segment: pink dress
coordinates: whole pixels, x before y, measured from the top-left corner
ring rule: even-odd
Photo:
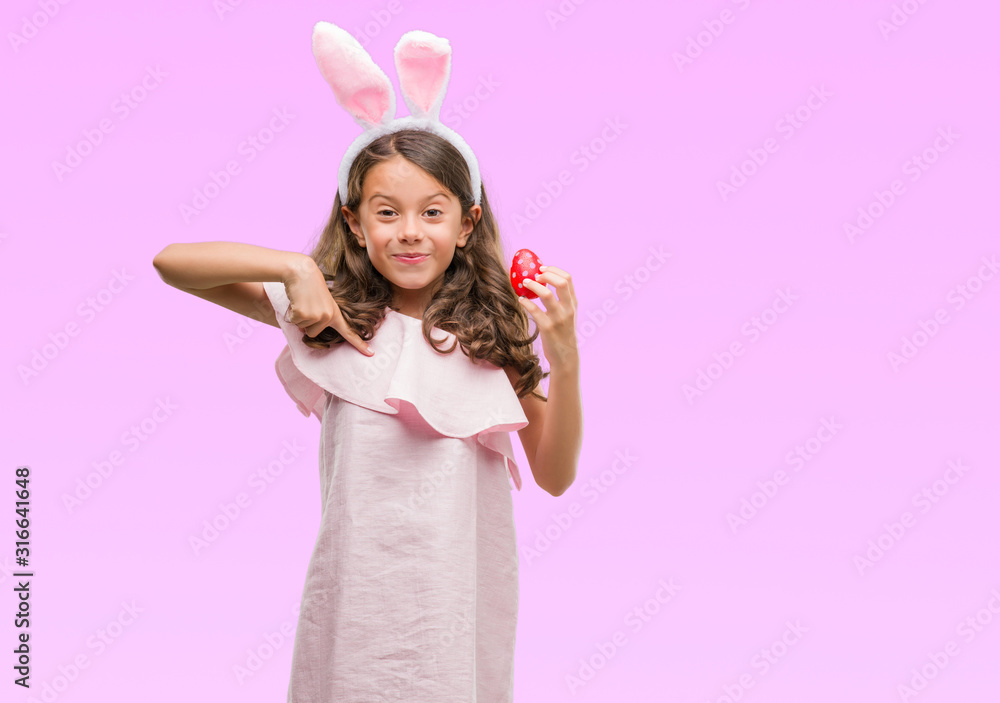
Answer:
[[[293,652],[287,703],[363,703],[406,701],[410,703],[496,703],[512,701],[513,662],[518,606],[518,561],[509,477],[520,491],[521,481],[508,432],[528,426],[527,419],[503,369],[484,362],[475,364],[458,349],[442,356],[424,340],[421,321],[388,309],[371,343],[375,353],[371,358],[345,342],[330,349],[313,349],[302,343],[302,331],[284,320],[289,304],[282,282],[263,283],[287,342],[274,365],[283,386],[305,416],[313,414],[322,422],[319,461],[322,513],[318,537],[307,569]],[[434,327],[433,338],[447,337],[447,350],[455,335]]]

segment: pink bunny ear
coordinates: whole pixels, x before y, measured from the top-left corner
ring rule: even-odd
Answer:
[[[450,74],[451,56],[451,48],[448,40],[422,30],[412,30],[403,35],[395,48],[394,57],[402,94],[412,116],[420,118],[427,117],[437,121]]]
[[[334,91],[338,103],[360,124],[367,129],[375,125],[387,123],[393,119],[396,111],[394,90],[389,79],[360,44],[350,33],[331,23],[320,20],[313,29],[312,49],[321,74]]]

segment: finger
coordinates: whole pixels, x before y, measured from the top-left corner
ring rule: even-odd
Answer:
[[[361,352],[367,356],[372,356],[374,351],[369,344],[365,341],[347,325],[346,321],[342,317],[339,327],[334,327],[339,331],[346,341],[356,348]]]
[[[523,283],[528,288],[536,292],[545,305],[545,313],[551,317],[546,317],[546,323],[573,317],[576,305],[571,286],[571,282],[547,271],[537,275],[541,277],[547,275],[551,278],[558,280],[549,284],[556,286],[559,291],[553,292],[538,281],[526,278]]]
[[[543,308],[538,304],[537,299],[529,299],[523,296],[518,298],[520,304],[529,314],[535,321],[537,325],[541,326],[545,324],[547,319],[546,317],[547,309]]]
[[[369,345],[347,326],[346,322],[341,320],[340,325],[324,323],[323,322],[312,324],[307,327],[301,326],[299,327],[307,336],[316,337],[329,327],[337,330],[346,341],[367,356],[372,356],[374,352]]]
[[[529,277],[525,277],[523,280],[523,284],[535,293],[540,295],[544,292],[547,293],[551,293],[544,283]],[[536,274],[536,276],[540,276],[543,274]]]
[[[367,356],[372,356],[374,352],[370,345],[366,342],[358,335],[351,330],[347,329],[345,324],[345,330],[338,330],[347,342]]]
[[[554,267],[544,266],[538,275],[546,277],[544,280],[550,283],[561,290],[566,290],[572,293],[573,289],[572,279],[570,274],[561,269]]]
[[[541,312],[541,308],[531,300],[523,296],[519,296],[518,299],[519,304],[534,318],[538,312]]]
[[[539,267],[541,272],[551,272],[556,273],[568,279],[570,278],[570,275],[565,271],[557,267],[547,265],[543,265]]]
[[[374,352],[373,348],[356,334],[350,333],[352,337],[348,337],[348,341],[356,347],[360,351],[367,356],[373,356]]]
[[[558,277],[562,279],[560,282],[553,281],[552,285],[554,285],[566,294],[561,298],[575,305],[576,298],[571,275],[560,268],[548,266],[539,267],[542,271],[541,275],[552,273],[554,278]]]
[[[538,295],[542,300],[546,302],[546,306],[559,299],[557,297],[545,284],[529,278],[524,278],[523,284]]]
[[[541,282],[557,286],[567,285],[569,283],[569,279],[555,270],[551,269],[548,269],[538,274],[536,278],[544,278]]]
[[[317,323],[308,323],[303,321],[295,324],[305,335],[315,338],[329,325]]]

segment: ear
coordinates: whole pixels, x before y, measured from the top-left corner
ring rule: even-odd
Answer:
[[[469,214],[463,218],[463,225],[462,230],[458,239],[458,246],[464,246],[476,225],[479,221],[481,217],[481,207],[477,205],[473,205],[470,209]]]
[[[371,57],[351,34],[332,23],[321,21],[314,26],[312,41],[312,50],[322,76],[331,87],[339,104],[365,129],[392,121],[396,111],[394,90],[388,77],[374,62]]]
[[[361,231],[360,223],[357,218],[346,206],[342,206],[341,211],[342,217],[346,220],[348,229],[355,237],[358,240],[359,246],[364,247],[365,245],[364,235]]]
[[[394,59],[404,101],[414,117],[438,120],[450,74],[451,56],[451,48],[448,40],[422,30],[412,30],[403,35],[394,50]]]
[[[474,205],[470,207],[470,212],[469,214],[472,220],[472,227],[469,232],[477,225],[480,220],[482,216],[482,207],[479,205]]]

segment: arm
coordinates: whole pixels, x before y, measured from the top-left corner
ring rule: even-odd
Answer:
[[[535,481],[544,490],[554,496],[561,496],[574,482],[582,445],[583,429],[583,415],[578,362],[570,360],[560,364],[553,363],[550,368],[547,402],[530,395],[519,400],[530,424],[518,432]],[[517,382],[514,370],[506,369],[512,383]]]
[[[579,377],[580,361],[575,324],[576,301],[570,273],[552,266],[542,266],[535,279],[525,278],[523,285],[534,291],[545,305],[545,310],[522,296],[519,301],[536,321],[542,342],[544,354],[550,365],[548,401],[542,401],[529,395],[520,400],[530,426],[518,431],[537,485],[553,496],[561,496],[574,482],[582,444],[583,430],[583,416]],[[545,285],[552,284],[560,294],[557,298]],[[508,375],[513,381],[517,378],[508,370]]]
[[[562,495],[575,481],[578,462],[581,451],[583,432],[583,416],[579,377],[579,364],[558,368],[553,364],[550,369],[548,399],[545,405],[545,419],[542,424],[542,432],[535,456],[538,469],[532,469],[538,484],[554,496]]]
[[[274,311],[263,289],[262,281],[287,281],[296,276],[315,275],[316,263],[308,256],[301,253],[283,251],[237,242],[171,243],[155,256],[152,263],[163,281],[169,285],[215,303],[259,321],[278,327]]]

